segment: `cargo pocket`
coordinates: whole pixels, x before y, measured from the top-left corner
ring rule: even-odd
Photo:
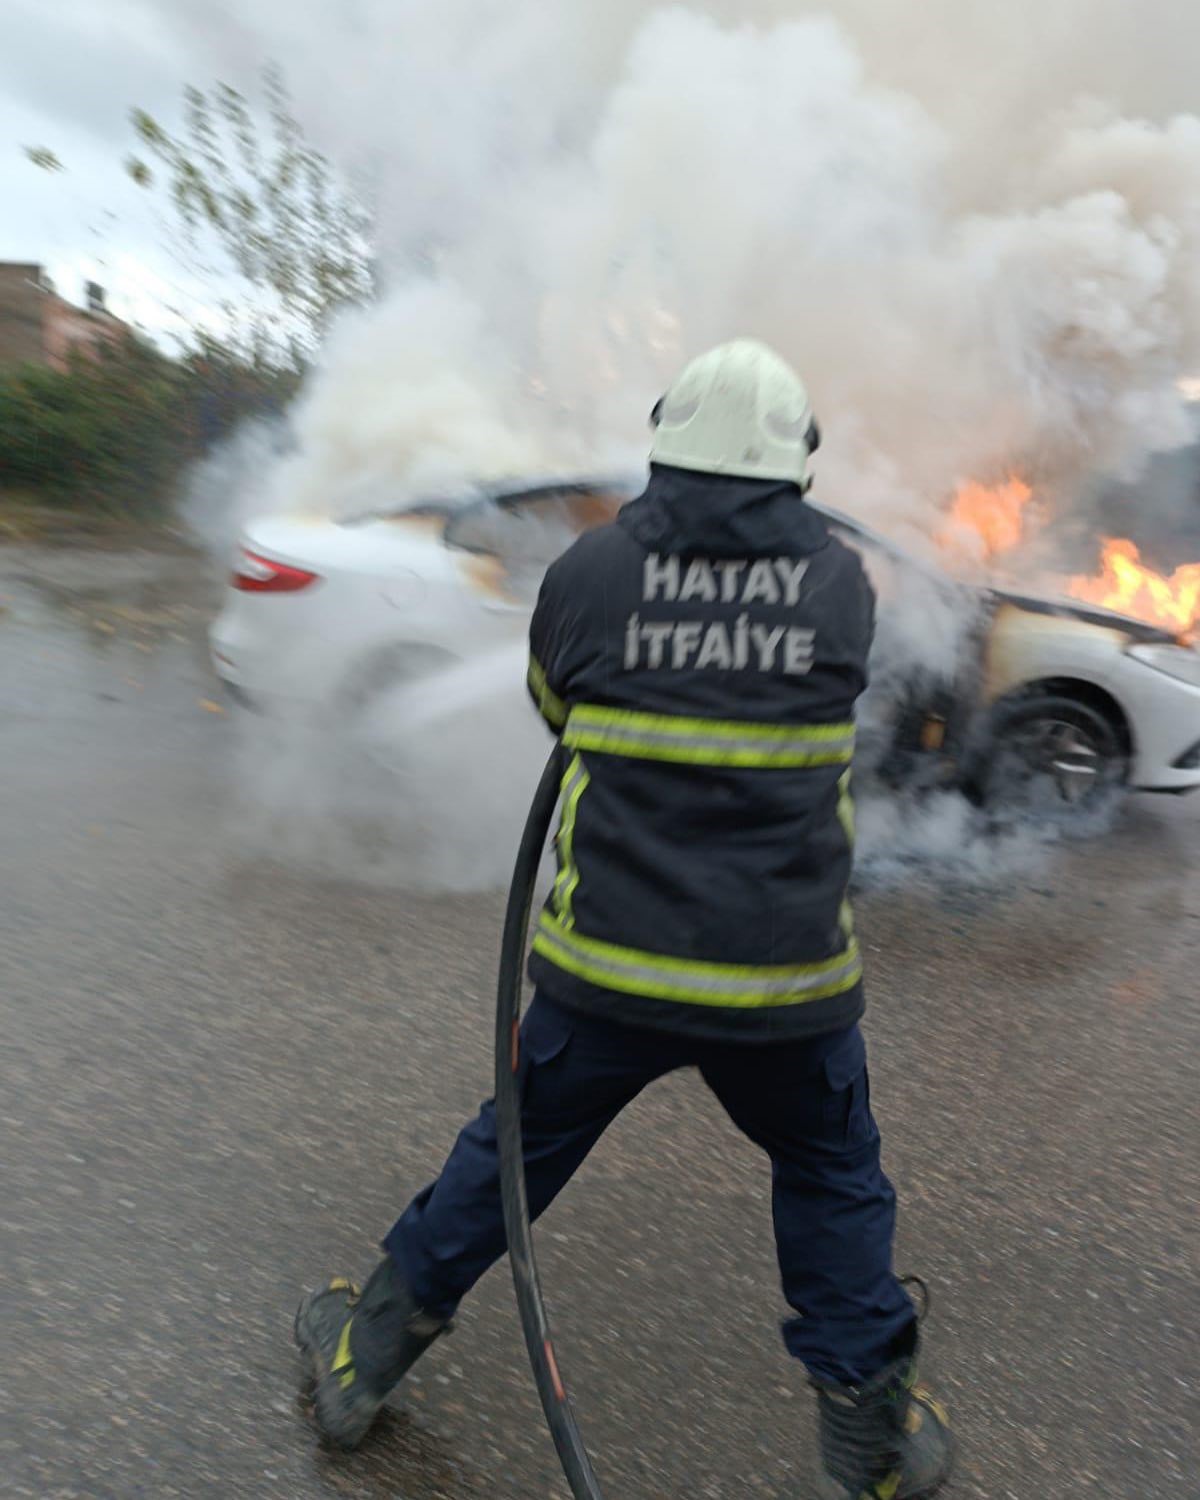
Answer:
[[[843,1043],[826,1058],[823,1067],[824,1094],[822,1111],[824,1123],[831,1145],[848,1146],[867,1140],[870,1134],[869,1090],[865,1044],[856,1026]]]
[[[566,1071],[567,1056],[574,1029],[569,1013],[538,998],[530,1007],[521,1029],[518,1069],[522,1104],[533,1103],[539,1114],[560,1113],[569,1099],[570,1091],[564,1086],[563,1075]]]

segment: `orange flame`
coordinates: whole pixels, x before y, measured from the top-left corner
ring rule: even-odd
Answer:
[[[1105,539],[1102,551],[1102,573],[1094,578],[1075,577],[1070,581],[1069,592],[1075,598],[1182,633],[1192,633],[1200,623],[1200,563],[1181,565],[1169,576],[1160,574],[1142,564],[1138,547],[1130,539]]]
[[[1071,597],[1193,637],[1200,634],[1200,563],[1183,564],[1167,577],[1142,564],[1138,547],[1129,539],[1107,538],[1103,544],[1100,573],[1094,577],[1074,576],[1068,584]],[[1033,495],[1030,486],[1013,474],[1005,483],[990,486],[971,480],[958,488],[946,525],[936,539],[945,548],[961,547],[964,537],[982,547],[983,555],[988,561],[1018,545],[1023,538],[1026,508]]]
[[[949,525],[938,538],[943,545],[953,545],[956,535],[973,534],[981,542],[985,556],[991,558],[1016,546],[1022,538],[1025,508],[1033,495],[1030,487],[1014,475],[1005,482],[991,487],[972,481],[963,483],[958,489],[949,516]]]

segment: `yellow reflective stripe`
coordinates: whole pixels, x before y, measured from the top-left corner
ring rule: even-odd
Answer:
[[[531,655],[527,675],[527,682],[542,715],[555,729],[561,729],[567,720],[567,711],[564,703],[549,686],[544,669],[535,657]]]
[[[855,729],[853,723],[783,726],[641,713],[584,704],[571,709],[563,736],[564,744],[574,749],[686,764],[740,767],[788,768],[848,764],[854,755]]]
[[[835,996],[851,990],[861,980],[862,968],[858,944],[852,939],[841,954],[819,963],[783,966],[728,965],[689,960],[628,948],[582,936],[549,911],[543,911],[533,946],[534,951],[563,969],[594,984],[621,992],[687,1003],[727,1007],[758,1008],[796,1004]]]
[[[927,1388],[921,1385],[912,1385],[912,1392],[914,1401],[927,1408],[942,1426],[949,1428],[950,1422],[947,1409],[932,1394]]]
[[[851,790],[851,773],[848,769],[839,779],[838,786],[839,795],[837,813],[851,849],[853,850],[856,840],[856,814],[855,805]]]
[[[573,840],[579,802],[589,783],[590,779],[580,756],[575,754],[562,780],[563,814],[557,839],[560,865],[554,888],[555,905],[566,927],[573,927],[574,921],[572,910],[573,897],[580,881],[580,873],[574,861]]]
[[[837,814],[851,850],[855,848],[856,836],[856,817],[854,800],[851,791],[851,772],[849,768],[838,780],[838,795]],[[853,940],[855,933],[854,918],[849,898],[843,900],[839,914],[839,922],[844,935],[848,942]]]
[[[352,1318],[347,1320],[342,1330],[329,1373],[339,1376],[342,1388],[348,1388],[353,1382],[355,1377],[350,1343]]]

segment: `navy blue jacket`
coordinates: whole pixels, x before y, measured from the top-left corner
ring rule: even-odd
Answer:
[[[622,510],[615,523],[582,536],[546,574],[531,627],[530,690],[567,749],[555,885],[538,925],[530,969],[535,982],[559,1003],[641,1025],[746,1041],[807,1036],[848,1026],[863,1013],[861,962],[847,896],[854,842],[850,777],[856,701],[866,685],[875,601],[857,554],[836,539],[794,484],[710,476],[655,466],[645,493]]]

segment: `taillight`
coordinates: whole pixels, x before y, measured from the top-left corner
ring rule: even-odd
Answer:
[[[255,592],[297,592],[318,581],[319,574],[299,568],[239,547],[235,556],[231,582],[234,589]]]

